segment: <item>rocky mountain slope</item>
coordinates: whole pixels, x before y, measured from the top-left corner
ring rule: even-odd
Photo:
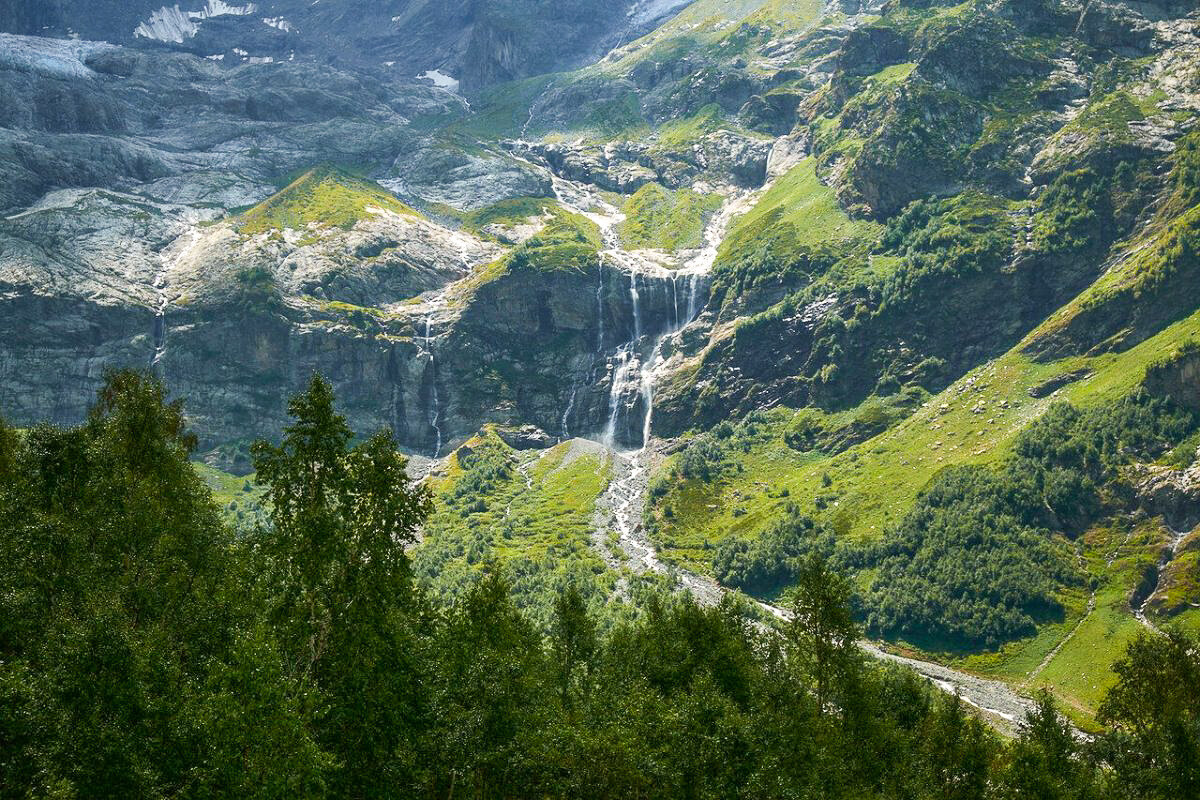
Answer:
[[[106,367],[131,364],[153,369],[182,397],[209,462],[243,474],[248,440],[279,433],[288,396],[316,369],[329,376],[356,431],[390,428],[443,493],[416,563],[430,583],[454,595],[488,563],[502,564],[532,607],[568,574],[589,585],[593,603],[629,597],[660,571],[703,593],[720,583],[774,601],[797,558],[815,550],[856,577],[865,622],[894,645],[1025,688],[1047,684],[1086,721],[1110,675],[1111,656],[1139,625],[1199,624],[1194,519],[1177,513],[1196,493],[1200,136],[1200,20],[1193,2],[1104,0],[839,0],[571,1],[191,4],[121,3],[110,9],[59,0],[6,5],[0,20],[0,411],[19,422],[79,420]]]
[[[21,35],[101,41],[153,52],[183,52],[225,63],[257,63],[300,60],[368,70],[382,80],[405,80],[424,75],[432,84],[465,89],[469,94],[496,83],[580,65],[651,29],[656,22],[687,4],[682,0],[473,0],[453,4],[428,0],[342,0],[322,4],[301,0],[257,0],[245,3],[216,0],[164,3],[159,0],[83,2],[76,0],[15,0],[0,9],[0,30]]]

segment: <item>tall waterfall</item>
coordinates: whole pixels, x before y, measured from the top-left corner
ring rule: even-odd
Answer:
[[[629,298],[632,314],[632,338],[609,352],[606,340],[604,266],[600,270],[597,297],[598,334],[596,350],[598,361],[607,365],[609,387],[608,409],[600,440],[611,448],[632,443],[634,431],[640,431],[637,444],[643,447],[649,440],[655,395],[654,381],[663,361],[663,345],[668,338],[694,321],[702,309],[702,294],[708,276],[717,258],[719,247],[732,221],[747,210],[768,186],[756,191],[743,191],[729,194],[722,208],[707,221],[700,248],[681,255],[675,269],[668,269],[644,252],[626,250],[621,243],[620,226],[626,216],[594,186],[562,178],[544,162],[536,163],[520,153],[529,152],[526,143],[518,140],[510,150],[513,158],[548,174],[557,200],[564,208],[588,218],[600,228],[604,245],[602,253],[609,265],[629,274]],[[579,385],[574,385],[566,398],[561,428],[564,438],[569,434],[568,423],[575,406]],[[668,304],[647,303],[649,293],[662,289],[669,292]],[[665,318],[645,318],[645,306],[664,310]],[[637,426],[621,423],[640,407],[642,416]]]
[[[443,432],[440,425],[441,413],[438,385],[438,368],[436,356],[433,346],[432,325],[431,317],[426,316],[424,323],[424,332],[422,349],[429,359],[428,366],[430,373],[430,403],[428,411],[429,423],[435,434],[435,447],[433,453],[434,458],[440,457],[443,446]]]
[[[662,304],[668,317],[661,327],[650,325],[642,317],[643,302],[638,288],[638,273],[631,273],[630,300],[633,316],[634,338],[619,348],[609,361],[611,374],[607,423],[601,441],[614,450],[621,441],[618,432],[621,428],[621,421],[640,407],[642,416],[638,427],[627,424],[623,430],[640,432],[640,446],[645,446],[650,437],[654,402],[654,384],[657,372],[663,361],[663,347],[667,339],[693,321],[699,310],[699,296],[704,276],[698,273],[679,274],[674,272],[660,276],[660,285],[671,294],[667,303]],[[681,279],[686,279],[687,303],[687,316],[680,315],[681,299],[679,295]],[[657,333],[648,336],[645,331],[657,329]],[[643,278],[643,289],[647,285]]]
[[[151,364],[152,367],[157,367],[166,353],[168,330],[166,316],[170,303],[168,280],[171,269],[178,266],[194,250],[201,240],[201,233],[193,227],[186,235],[186,242],[170,260],[164,258],[152,284],[157,296],[157,303],[153,331],[153,338],[155,349]]]

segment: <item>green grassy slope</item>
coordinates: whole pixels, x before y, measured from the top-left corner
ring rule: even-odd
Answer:
[[[411,215],[416,213],[380,186],[336,168],[322,167],[306,172],[278,193],[238,216],[235,223],[238,230],[247,236],[292,229],[302,231],[314,226],[348,230],[371,213],[386,212]]]
[[[486,569],[500,569],[511,580],[519,604],[542,622],[548,621],[551,601],[564,580],[577,583],[595,600],[607,599],[614,589],[619,575],[608,569],[592,543],[592,521],[596,499],[607,488],[611,473],[610,457],[596,446],[570,440],[545,451],[516,451],[503,442],[495,432],[487,431],[470,440],[448,460],[445,473],[429,479],[435,495],[435,513],[426,525],[423,540],[412,556],[418,576],[437,594],[450,598],[458,597],[470,587]]]

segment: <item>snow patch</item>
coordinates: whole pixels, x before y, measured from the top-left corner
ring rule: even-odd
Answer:
[[[195,37],[199,31],[201,21],[221,16],[247,16],[257,12],[257,7],[253,2],[243,6],[233,6],[221,0],[208,0],[207,5],[199,11],[182,11],[178,5],[171,7],[163,7],[152,13],[150,19],[140,24],[134,31],[134,36],[163,42],[181,44],[187,39]]]
[[[628,15],[631,25],[638,26],[654,22],[678,11],[690,4],[691,0],[638,0],[630,10]]]
[[[188,12],[189,18],[202,20],[222,16],[248,16],[254,14],[258,9],[254,3],[249,3],[243,6],[233,6],[221,0],[208,0],[207,6],[199,12]]]
[[[270,27],[277,29],[286,33],[291,33],[294,29],[289,21],[282,17],[275,17],[271,18],[263,18],[263,23]]]
[[[417,80],[425,80],[430,82],[436,87],[453,93],[457,93],[460,86],[460,81],[438,70],[429,70],[417,76]]]
[[[157,41],[181,44],[188,38],[192,38],[198,33],[199,25],[182,12],[177,5],[171,8],[164,7],[152,13],[149,20],[140,24],[134,31],[134,37],[146,38]]]

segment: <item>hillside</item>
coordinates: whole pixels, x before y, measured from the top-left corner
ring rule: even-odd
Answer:
[[[20,428],[81,423],[111,367],[147,369],[184,403],[201,471],[235,525],[269,520],[249,443],[280,438],[289,420],[288,398],[323,374],[356,436],[388,430],[432,494],[430,513],[408,553],[421,591],[438,603],[459,604],[497,573],[534,630],[550,631],[559,590],[574,586],[603,632],[636,618],[660,588],[684,589],[709,606],[728,595],[771,625],[814,556],[848,582],[850,610],[874,647],[946,670],[960,689],[979,679],[1021,709],[1044,687],[1080,728],[1094,730],[1119,657],[1142,631],[1200,631],[1200,11],[1187,0],[755,0],[389,3],[119,3],[106,13],[67,0],[0,9],[0,416]]]

